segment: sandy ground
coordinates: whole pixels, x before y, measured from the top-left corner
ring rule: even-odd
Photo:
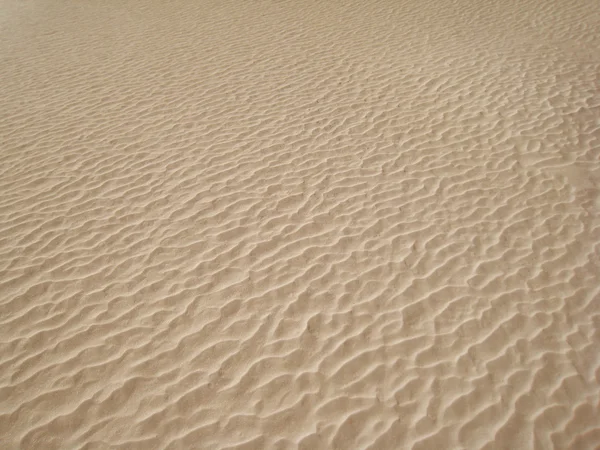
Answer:
[[[0,449],[511,449],[598,449],[600,445],[600,11],[597,0],[552,1],[382,0],[366,1],[126,0],[0,0]]]

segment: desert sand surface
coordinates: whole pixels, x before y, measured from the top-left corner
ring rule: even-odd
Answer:
[[[0,0],[0,449],[237,449],[600,449],[600,8],[596,0],[552,1],[418,0],[322,1],[178,0]]]

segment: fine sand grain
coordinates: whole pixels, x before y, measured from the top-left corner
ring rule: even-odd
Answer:
[[[318,449],[600,449],[600,8],[597,0],[295,0],[0,0],[0,446],[1,450]]]

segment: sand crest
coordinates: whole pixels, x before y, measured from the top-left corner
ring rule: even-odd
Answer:
[[[600,442],[600,10],[597,1],[336,0],[310,1],[3,0],[0,5],[0,449],[246,449],[598,449]]]

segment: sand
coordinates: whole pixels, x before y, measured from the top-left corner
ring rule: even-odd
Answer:
[[[179,0],[1,0],[0,15],[0,449],[16,449],[577,449],[600,449],[600,9],[596,1],[375,0],[371,1]]]

